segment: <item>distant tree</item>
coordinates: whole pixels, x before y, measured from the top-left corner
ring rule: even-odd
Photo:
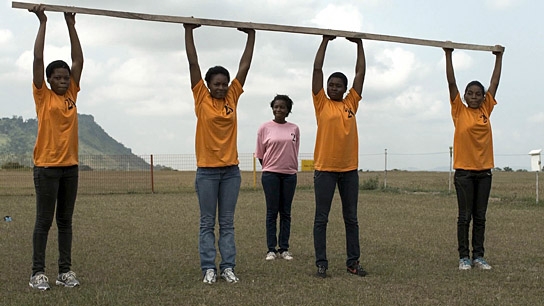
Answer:
[[[495,167],[494,169],[493,167],[493,171],[496,171],[499,172],[503,170],[499,167]]]
[[[502,169],[506,172],[513,172],[513,169],[507,166]]]
[[[528,170],[524,169],[517,169],[516,172],[528,172]]]

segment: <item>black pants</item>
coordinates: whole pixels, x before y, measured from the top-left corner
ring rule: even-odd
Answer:
[[[357,214],[358,202],[359,178],[357,170],[342,172],[329,172],[314,170],[314,187],[316,208],[315,213],[313,233],[314,237],[314,245],[316,260],[316,266],[324,266],[328,268],[327,250],[326,245],[327,235],[326,233],[329,213],[331,209],[332,202],[336,187],[338,186],[339,193],[341,200],[343,217],[345,226],[347,258],[346,265],[351,266],[359,261],[360,254],[359,229]]]
[[[485,231],[486,215],[492,180],[492,175],[491,170],[476,171],[462,170],[455,170],[454,181],[457,196],[459,212],[457,226],[458,248],[460,258],[470,257],[469,240],[469,231],[471,219],[473,219],[472,232],[472,258],[484,257],[484,245]]]
[[[58,231],[58,241],[59,257],[58,261],[59,273],[65,273],[71,270],[72,220],[78,186],[78,165],[66,167],[34,167],[34,181],[36,196],[36,218],[33,236],[33,255],[32,276],[39,272],[45,272],[45,256],[49,230],[52,224],[55,213],[55,205],[56,207],[56,220]]]

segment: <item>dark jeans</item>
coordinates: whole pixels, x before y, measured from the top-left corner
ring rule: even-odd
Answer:
[[[347,258],[346,265],[350,266],[358,262],[360,255],[359,230],[357,214],[359,183],[359,178],[357,170],[345,172],[328,172],[315,170],[314,175],[314,186],[316,207],[313,232],[316,261],[316,266],[324,266],[328,268],[328,262],[326,252],[326,233],[329,214],[336,186],[337,184],[342,204],[342,211],[345,225]]]
[[[295,192],[297,181],[297,174],[287,174],[271,172],[263,172],[261,178],[263,189],[265,194],[266,204],[266,232],[268,252],[276,252],[276,248],[279,239],[279,253],[289,250],[289,245],[291,218],[291,212],[292,202]],[[278,213],[280,216],[280,224],[279,237],[276,236],[277,228],[277,219]]]
[[[492,180],[492,175],[491,170],[476,171],[462,170],[456,170],[454,176],[459,212],[457,226],[458,248],[460,258],[470,257],[469,242],[469,231],[471,219],[473,219],[472,238],[472,258],[484,257],[484,243],[486,215]]]
[[[78,184],[78,165],[66,167],[34,167],[33,173],[36,196],[36,218],[33,236],[33,255],[32,276],[38,272],[45,272],[45,255],[49,230],[52,224],[55,215],[58,232],[58,243],[59,257],[58,261],[59,273],[65,273],[71,270],[72,218],[77,194]]]

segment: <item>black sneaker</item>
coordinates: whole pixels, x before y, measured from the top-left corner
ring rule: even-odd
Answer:
[[[317,272],[317,276],[321,278],[326,278],[326,272],[327,268],[325,266],[319,265],[321,266],[318,266]]]
[[[360,262],[357,262],[352,265],[347,267],[347,272],[349,273],[363,277],[367,275],[368,274],[359,263]]]

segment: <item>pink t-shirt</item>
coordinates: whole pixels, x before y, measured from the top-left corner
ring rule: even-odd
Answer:
[[[295,174],[298,170],[298,157],[300,141],[300,133],[297,125],[289,122],[280,124],[273,121],[269,121],[262,124],[258,129],[257,142],[255,157],[262,160],[262,171],[290,174]]]

